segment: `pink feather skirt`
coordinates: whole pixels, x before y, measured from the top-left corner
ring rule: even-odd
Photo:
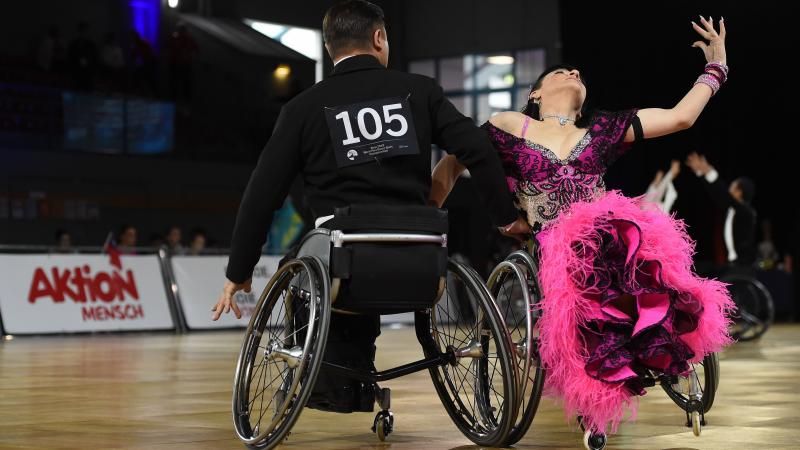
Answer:
[[[642,208],[641,199],[630,199],[613,190],[592,202],[575,203],[537,236],[540,246],[540,280],[542,291],[540,330],[540,353],[546,372],[545,392],[562,400],[568,416],[583,415],[584,424],[598,432],[615,431],[628,411],[634,419],[637,405],[637,396],[645,393],[639,377],[646,371],[671,375],[687,374],[690,363],[701,361],[705,355],[718,351],[731,342],[728,327],[733,304],[723,283],[699,277],[691,271],[694,246],[682,222],[654,208]]]

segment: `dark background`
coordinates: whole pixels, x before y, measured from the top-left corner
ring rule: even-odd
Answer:
[[[636,107],[671,107],[687,92],[705,64],[700,50],[689,47],[698,37],[689,25],[699,14],[725,17],[729,35],[727,44],[731,78],[689,131],[639,144],[608,173],[607,184],[629,195],[643,194],[656,169],[666,169],[671,158],[683,160],[690,151],[704,152],[726,181],[745,174],[757,182],[755,205],[760,219],[769,219],[774,223],[776,245],[782,253],[797,251],[798,219],[795,153],[798,149],[794,117],[795,95],[792,24],[787,7],[775,1],[745,2],[599,2],[439,0],[376,1],[387,13],[392,68],[406,70],[410,61],[427,58],[544,47],[548,64],[565,61],[578,65],[589,81],[590,105],[609,110]],[[0,214],[0,244],[50,243],[55,228],[70,227],[79,244],[99,244],[109,230],[129,221],[138,224],[142,238],[173,223],[185,227],[203,225],[222,248],[227,245],[238,200],[256,157],[268,138],[281,104],[310,84],[307,77],[297,80],[289,92],[278,95],[248,77],[257,63],[270,70],[282,57],[252,54],[193,31],[202,46],[198,62],[206,84],[195,85],[191,115],[176,119],[175,149],[169,154],[156,156],[101,155],[63,151],[55,145],[34,148],[0,143],[0,193],[8,209],[15,199],[23,199],[27,208],[39,208],[36,218],[12,218],[12,213]],[[60,26],[63,39],[69,40],[78,21],[90,21],[92,36],[98,41],[107,29],[124,35],[130,27],[130,2],[91,0],[72,2],[35,0],[7,4],[0,20],[0,83],[48,84],[25,71],[38,40],[52,23]],[[177,12],[162,6],[160,37],[167,36],[182,13],[235,23],[247,18],[320,29],[322,17],[332,1],[183,0]],[[680,195],[674,209],[688,224],[692,237],[697,240],[698,261],[723,260],[725,249],[719,236],[724,216],[712,206],[698,179],[685,168],[675,183]],[[453,194],[454,212],[479,229],[488,223],[471,200],[468,186]],[[95,212],[74,221],[53,212],[57,203],[71,197],[84,199]],[[461,230],[466,253],[477,254],[487,251],[485,242],[475,243],[474,232]],[[285,57],[299,74],[308,73],[306,61]],[[166,75],[162,65],[159,74],[162,87]]]

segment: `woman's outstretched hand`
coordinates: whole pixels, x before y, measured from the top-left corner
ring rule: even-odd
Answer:
[[[693,28],[702,36],[704,40],[694,42],[692,46],[699,48],[703,51],[707,62],[720,62],[726,64],[726,55],[725,44],[726,30],[724,18],[721,18],[719,22],[719,33],[714,29],[713,18],[706,19],[700,16],[700,25],[692,21]]]

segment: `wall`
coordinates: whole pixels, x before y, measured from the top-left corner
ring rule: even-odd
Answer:
[[[0,205],[7,198],[13,211],[14,199],[21,200],[26,218],[3,218],[4,211],[0,211],[0,244],[50,244],[56,229],[65,228],[72,232],[74,243],[81,245],[101,245],[109,231],[116,231],[121,224],[132,224],[139,229],[139,244],[146,244],[151,233],[164,233],[171,224],[180,225],[187,236],[193,227],[202,227],[223,246],[229,241],[239,200],[252,169],[251,165],[168,160],[163,158],[103,155],[0,149]],[[80,206],[65,206],[65,201],[76,201],[88,204],[89,210],[85,217],[69,219],[70,215],[84,216]]]
[[[453,56],[463,54],[544,47],[547,51],[548,63],[558,62],[560,55],[560,39],[559,6],[557,0],[530,1],[522,0],[494,0],[490,2],[475,0],[440,0],[436,1],[413,0],[404,2],[406,32],[404,36],[405,46],[405,57],[410,60],[441,56]]]

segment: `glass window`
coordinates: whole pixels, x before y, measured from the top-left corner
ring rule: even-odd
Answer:
[[[409,63],[409,72],[412,73],[427,76],[432,78],[436,78],[435,68],[436,60],[422,60]]]
[[[456,91],[473,89],[472,76],[473,57],[470,55],[451,58],[447,58],[440,60],[439,82],[445,91]]]
[[[516,72],[517,84],[522,85],[531,85],[545,69],[546,60],[545,59],[545,51],[542,49],[530,50],[520,51],[516,53]]]
[[[510,54],[494,54],[492,55],[477,55],[475,58],[476,63],[475,72],[475,85],[477,89],[498,89],[511,87],[516,83],[513,75],[514,59]]]
[[[255,30],[273,39],[315,61],[316,63],[316,82],[321,81],[322,77],[323,46],[322,35],[320,30],[259,21],[244,18],[243,22]]]
[[[530,86],[545,68],[546,54],[544,49],[528,49],[515,51],[499,52],[414,61],[408,66],[411,72],[434,77],[442,87],[446,96],[463,114],[472,117],[478,124],[488,120],[492,115],[504,111],[514,110],[518,111],[526,107]]]
[[[479,94],[477,97],[477,113],[474,118],[477,123],[483,123],[488,120],[491,116],[500,112],[508,111],[512,109],[512,97],[510,92],[506,91],[502,91],[500,92],[492,92],[485,94]]]

